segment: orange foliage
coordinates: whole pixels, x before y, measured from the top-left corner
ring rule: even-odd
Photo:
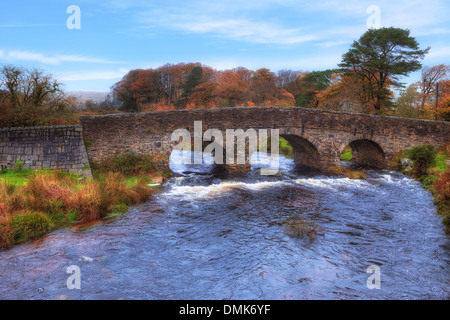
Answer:
[[[434,187],[437,193],[445,200],[449,201],[450,199],[450,170],[448,169],[447,168],[446,172],[440,174],[439,179],[434,183]]]

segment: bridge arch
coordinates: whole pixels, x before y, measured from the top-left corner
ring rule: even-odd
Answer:
[[[293,134],[281,133],[280,137],[284,138],[290,144],[293,149],[294,155],[294,160],[296,164],[302,166],[306,166],[317,169],[321,169],[320,165],[321,163],[321,157],[319,152],[315,145],[307,139],[303,137]]]
[[[350,146],[352,150],[353,160],[356,163],[360,165],[378,168],[384,167],[386,163],[386,157],[385,153],[383,149],[378,142],[370,139],[362,138],[358,139],[352,140],[347,143],[342,144],[339,150],[339,154],[341,154],[346,146]]]

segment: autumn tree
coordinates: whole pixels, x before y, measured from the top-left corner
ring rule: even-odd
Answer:
[[[111,87],[114,96],[117,100],[122,102],[120,109],[121,111],[130,112],[137,112],[142,111],[138,103],[138,99],[136,93],[132,90],[132,86],[134,82],[135,82],[139,79],[139,75],[142,70],[138,69],[136,70],[132,70],[127,73],[122,79]]]
[[[326,89],[330,86],[331,80],[332,75],[336,73],[336,70],[332,69],[328,69],[330,70],[308,72],[300,79],[299,84],[300,92],[296,98],[296,105],[303,107],[307,107],[318,108],[320,101],[318,98],[318,94]]]
[[[450,70],[450,65],[441,64],[431,67],[427,66],[423,67],[421,73],[421,77],[420,81],[416,83],[420,90],[420,97],[419,95],[420,103],[420,112],[423,117],[427,109],[434,108],[435,95],[436,91],[436,85],[441,81],[447,78],[449,74]],[[441,91],[445,93],[445,90]]]
[[[410,84],[406,90],[402,91],[396,101],[396,108],[395,113],[397,116],[409,118],[418,118],[420,110],[419,98],[420,94],[417,89],[417,86],[414,84]]]
[[[419,70],[422,67],[420,62],[428,52],[430,48],[424,49],[419,49],[419,45],[415,38],[410,36],[410,31],[404,29],[389,27],[390,28],[370,29],[363,34],[358,41],[354,41],[349,51],[343,55],[342,61],[339,65],[343,70],[352,75],[359,75],[368,85],[366,90],[375,97],[374,109],[378,112],[384,107],[390,104],[391,93],[387,86],[400,86],[399,77],[406,76],[411,72]]]
[[[217,91],[218,103],[222,106],[230,106],[232,107],[244,103],[249,93],[249,84],[244,79],[246,77],[234,71],[230,70],[225,70],[227,71],[222,71],[217,74],[217,82],[218,86]]]
[[[253,80],[251,86],[253,101],[257,104],[261,104],[269,102],[275,95],[277,91],[276,80],[276,75],[267,68],[260,68],[253,73]]]
[[[438,120],[449,121],[450,121],[450,94],[446,94],[442,99],[440,99],[437,112],[438,116]]]
[[[196,86],[195,87],[190,95],[189,104],[198,108],[210,108],[215,106],[215,102],[217,98],[217,83],[212,81],[204,82]]]

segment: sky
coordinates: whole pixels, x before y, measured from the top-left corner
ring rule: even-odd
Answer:
[[[0,0],[0,66],[6,64],[39,70],[52,75],[62,83],[66,91],[107,91],[130,70],[156,68],[167,63],[198,62],[219,70],[231,69],[240,66],[253,70],[268,68],[274,72],[284,69],[307,71],[323,70],[336,67],[350,47],[370,27],[396,27],[410,30],[422,49],[432,47],[422,64],[428,66],[450,63],[450,1],[440,0],[418,1],[414,0],[398,1],[393,0],[347,1],[324,0],[320,1],[268,0],[224,0],[220,1],[202,0],[162,0],[106,0],[102,1],[82,0],[22,0],[18,1]],[[418,80],[419,71],[402,80],[407,84]]]

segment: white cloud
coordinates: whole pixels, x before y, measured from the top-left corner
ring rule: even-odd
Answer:
[[[289,27],[287,21],[277,21],[277,19],[267,19],[263,17],[270,13],[270,6],[278,6],[284,1],[229,1],[225,2],[205,1],[192,1],[187,7],[185,3],[167,4],[157,7],[143,7],[137,20],[141,26],[140,30],[153,28],[174,29],[181,32],[193,34],[211,34],[222,38],[253,43],[289,45],[318,40],[314,34],[307,33],[296,25],[295,27]]]
[[[178,22],[172,23],[171,27],[187,32],[198,33],[214,33],[224,37],[236,40],[259,43],[267,43],[287,45],[301,43],[318,39],[313,35],[302,34],[298,29],[291,29],[283,28],[277,25],[260,22],[254,22],[241,19],[215,19],[207,17],[198,18],[184,17],[178,17],[173,20]]]
[[[54,65],[58,65],[64,62],[72,62],[95,63],[113,63],[102,59],[98,59],[80,56],[72,55],[45,55],[40,53],[27,51],[11,50],[7,51],[3,50],[0,50],[0,59],[13,62],[18,61],[31,61],[40,63],[45,64]]]
[[[58,26],[55,24],[2,24],[4,25],[0,25],[0,28],[26,28],[39,27],[56,26]]]
[[[137,0],[114,0],[109,6],[118,9],[132,9],[136,12],[139,33],[146,29],[152,30],[171,29],[188,34],[202,34],[216,36],[222,38],[251,43],[258,43],[282,45],[290,45],[315,41],[324,41],[323,47],[336,45],[338,35],[340,41],[349,41],[358,39],[367,29],[366,21],[372,15],[366,11],[372,5],[379,6],[381,15],[381,26],[386,27],[392,26],[411,29],[413,36],[441,34],[446,33],[447,28],[443,26],[448,20],[446,16],[447,6],[444,0],[401,0],[397,1],[387,0],[350,0],[346,1],[338,0],[307,1],[287,0],[251,0],[245,1],[239,0],[217,1],[196,0],[188,1],[161,1],[155,0],[150,3]],[[287,18],[282,19],[284,12],[288,13]]]
[[[445,58],[446,63],[448,63],[450,58],[450,46],[445,46],[447,47],[441,47],[437,49],[433,49],[433,47],[432,46],[426,57],[428,59],[432,59]]]

